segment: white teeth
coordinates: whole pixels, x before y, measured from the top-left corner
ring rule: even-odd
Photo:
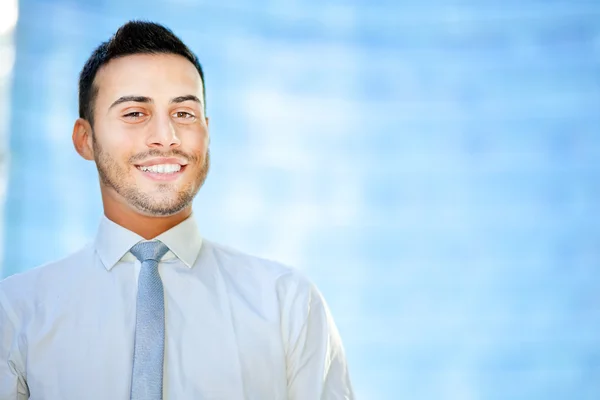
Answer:
[[[181,169],[181,165],[177,164],[156,164],[158,165],[146,166],[139,166],[138,168],[143,171],[157,173],[173,173],[177,172]]]

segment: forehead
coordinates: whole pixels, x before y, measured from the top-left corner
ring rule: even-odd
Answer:
[[[194,65],[184,57],[172,54],[137,54],[117,58],[110,61],[99,70],[93,83],[98,90],[97,97],[97,104],[113,101],[121,96],[134,95],[147,96],[159,101],[161,97],[170,98],[183,95],[193,94],[202,99],[202,82],[198,71]]]

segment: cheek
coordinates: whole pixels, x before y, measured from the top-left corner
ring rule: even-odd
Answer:
[[[185,132],[184,136],[182,136],[182,149],[186,151],[191,152],[202,155],[206,152],[209,144],[209,137],[205,130],[195,130],[193,131]]]
[[[112,159],[120,161],[123,160],[128,160],[133,154],[131,150],[135,148],[135,147],[130,135],[125,132],[121,132],[106,125],[102,130],[96,133],[96,139],[99,143],[103,152],[108,154]]]

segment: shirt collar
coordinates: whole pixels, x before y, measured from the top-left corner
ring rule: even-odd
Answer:
[[[129,251],[134,245],[141,241],[145,241],[143,237],[113,222],[103,215],[98,229],[95,241],[95,247],[99,257],[107,270],[111,270]],[[159,240],[167,246],[171,252],[185,264],[188,268],[192,268],[198,255],[202,245],[202,238],[197,227],[194,217],[192,215],[179,224],[157,236],[154,240]]]

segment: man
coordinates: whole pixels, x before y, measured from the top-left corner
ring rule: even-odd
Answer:
[[[82,70],[79,85],[79,114],[72,136],[75,149],[86,160],[95,160],[99,175],[104,213],[94,242],[62,260],[8,278],[0,283],[0,400],[31,399],[81,400],[156,399],[353,399],[342,343],[326,305],[316,288],[298,272],[274,262],[250,256],[200,238],[192,213],[192,202],[209,171],[209,132],[205,108],[204,73],[195,55],[168,29],[149,22],[128,22],[94,51]]]

